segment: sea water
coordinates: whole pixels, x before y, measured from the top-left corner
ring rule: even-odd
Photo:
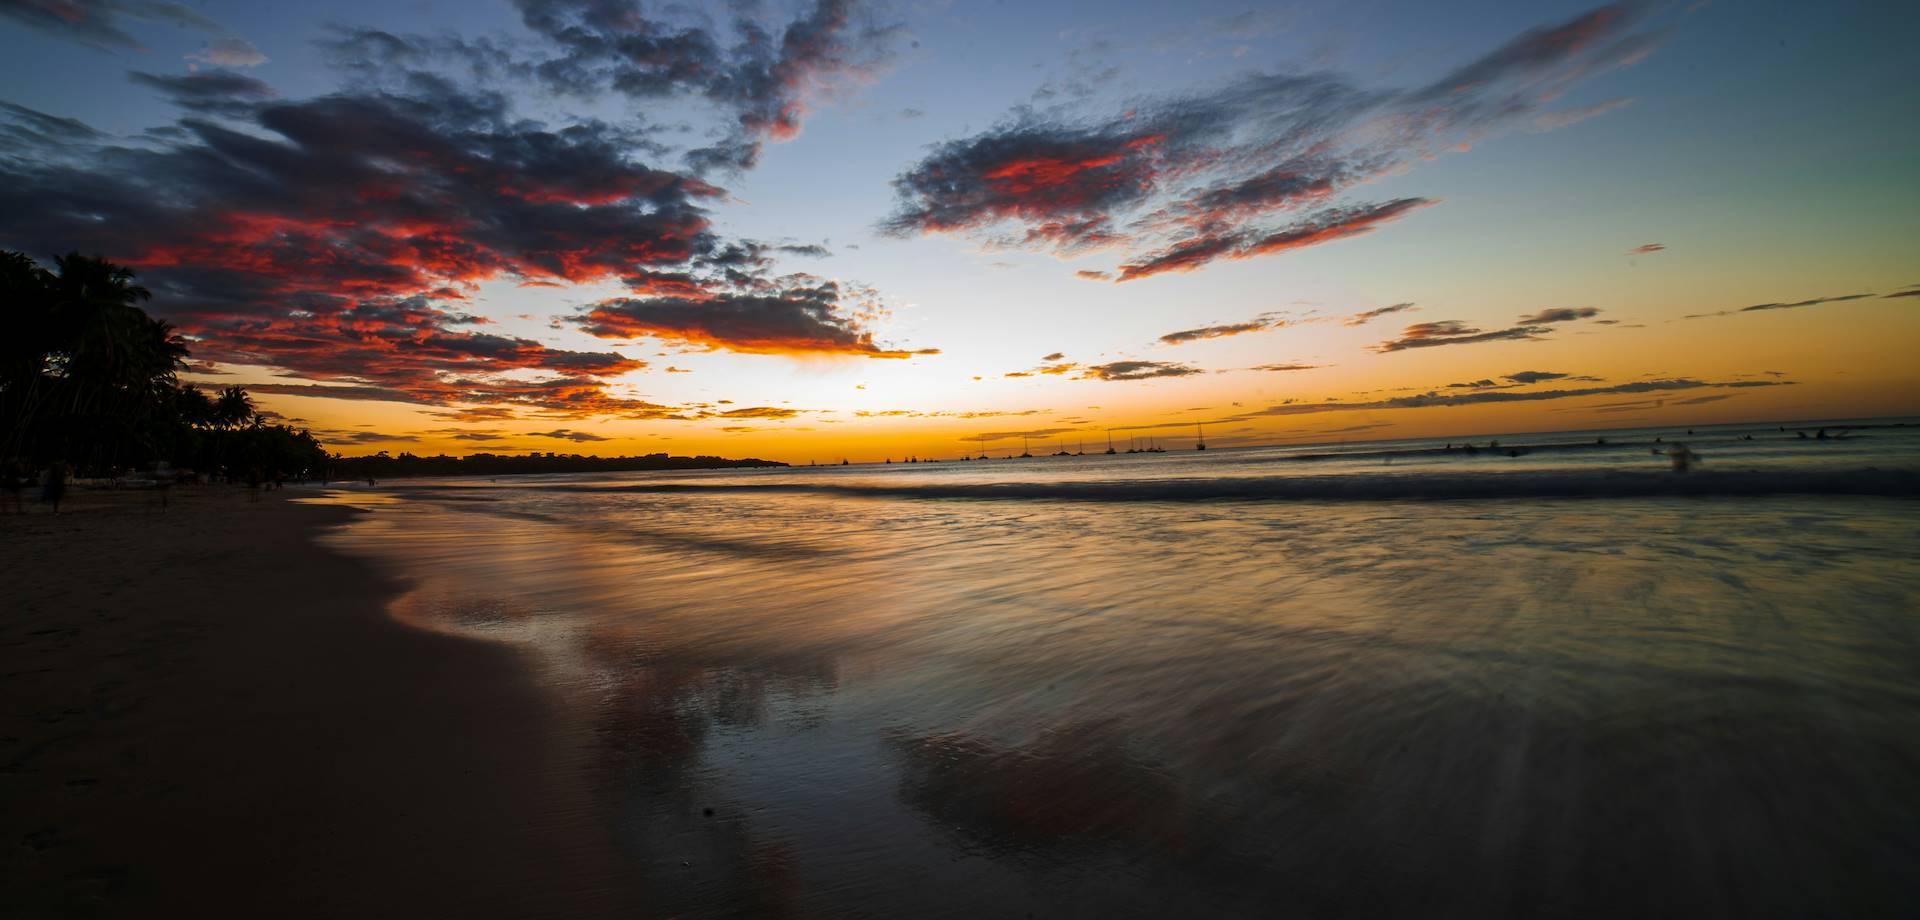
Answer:
[[[565,739],[594,793],[590,822],[624,858],[629,883],[663,915],[972,916],[1190,916],[1889,915],[1920,904],[1920,426],[1822,424],[1621,431],[1225,450],[1162,438],[1169,452],[932,463],[396,482],[341,494],[375,510],[328,539],[401,572],[411,587],[393,611],[406,623],[522,647],[565,712]],[[1672,469],[1675,440],[1700,458],[1685,474]]]

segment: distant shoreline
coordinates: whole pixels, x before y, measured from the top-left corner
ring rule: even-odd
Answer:
[[[785,468],[788,463],[752,458],[734,459],[711,456],[672,456],[662,453],[631,457],[602,457],[557,453],[503,454],[481,453],[456,457],[445,455],[425,457],[406,453],[390,456],[383,454],[339,458],[333,462],[324,481],[349,481],[444,476],[505,476],[555,474],[758,468]]]

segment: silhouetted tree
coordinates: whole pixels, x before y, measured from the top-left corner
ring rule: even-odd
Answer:
[[[152,293],[136,283],[134,271],[101,258],[72,253],[55,258],[52,272],[18,252],[0,252],[0,321],[9,332],[0,348],[0,457],[42,463],[65,459],[95,473],[115,467],[143,467],[163,459],[208,470],[243,456],[248,464],[286,475],[320,472],[329,457],[310,433],[264,423],[244,388],[228,387],[216,399],[176,378],[190,352],[169,323],[150,316],[140,306]]]

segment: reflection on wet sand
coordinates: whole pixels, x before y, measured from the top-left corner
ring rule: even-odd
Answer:
[[[1326,505],[1152,504],[1120,511],[1076,505],[576,494],[503,492],[498,503],[407,502],[341,533],[341,545],[383,557],[417,584],[396,615],[424,626],[511,642],[535,653],[564,710],[600,828],[618,845],[634,892],[664,915],[1134,915],[1677,913],[1701,915],[1883,910],[1919,888],[1910,856],[1920,855],[1920,631],[1909,618],[1920,575],[1903,549],[1920,544],[1903,502],[1780,499],[1760,513],[1793,528],[1757,529],[1751,507],[1653,502]]]

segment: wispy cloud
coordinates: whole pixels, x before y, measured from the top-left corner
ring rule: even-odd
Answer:
[[[1202,369],[1179,363],[1138,360],[1124,360],[1083,367],[1077,375],[1077,379],[1095,379],[1107,381],[1131,381],[1170,377],[1181,377],[1204,373]]]
[[[1415,324],[1405,327],[1400,338],[1379,343],[1372,350],[1382,353],[1437,346],[1475,344],[1503,340],[1535,340],[1553,331],[1552,325],[1595,317],[1602,311],[1591,307],[1551,308],[1519,317],[1517,324],[1503,329],[1487,330],[1468,326],[1463,321],[1452,320]]]
[[[753,354],[840,354],[872,358],[899,358],[938,354],[939,349],[894,349],[876,344],[872,333],[863,327],[863,314],[844,309],[842,288],[835,282],[794,275],[790,284],[748,292],[708,292],[698,296],[623,298],[594,304],[578,319],[583,330],[600,338],[625,339],[647,336],[681,344]]]
[[[1384,341],[1373,347],[1376,352],[1386,353],[1410,349],[1451,345],[1473,344],[1501,340],[1531,340],[1550,330],[1543,326],[1518,326],[1489,331],[1467,326],[1463,322],[1449,320],[1407,326],[1399,339]]]
[[[1343,321],[1343,325],[1352,326],[1363,325],[1378,317],[1411,310],[1418,310],[1417,306],[1411,302],[1404,302],[1381,307],[1354,314],[1348,317]]]
[[[1273,329],[1286,325],[1284,321],[1267,314],[1244,322],[1206,326],[1169,333],[1159,337],[1158,341],[1165,344],[1177,345],[1195,341],[1239,335]]]
[[[1086,118],[1083,105],[1046,112],[1022,108],[989,130],[942,143],[895,179],[899,205],[882,227],[895,234],[958,233],[982,237],[992,244],[1072,253],[1117,246],[1130,252],[1116,280],[1127,281],[1200,267],[1218,259],[1267,255],[1360,235],[1432,201],[1415,196],[1382,203],[1334,201],[1357,186],[1508,130],[1552,128],[1603,111],[1549,113],[1542,108],[1574,85],[1645,56],[1658,39],[1637,27],[1638,4],[1602,6],[1563,22],[1528,31],[1429,84],[1395,89],[1365,89],[1353,78],[1331,73],[1251,74],[1194,94],[1136,100],[1107,114]],[[1274,224],[1271,218],[1291,213],[1310,215]]]
[[[1794,385],[1793,381],[1769,380],[1705,381],[1691,378],[1668,378],[1584,388],[1536,390],[1499,389],[1454,393],[1429,392],[1408,396],[1366,401],[1287,402],[1239,415],[1221,421],[1242,421],[1264,417],[1301,415],[1362,410],[1369,411],[1455,407],[1469,405],[1569,400],[1596,396],[1677,392],[1708,389],[1735,390],[1764,387]]]
[[[223,27],[185,4],[166,0],[8,0],[0,5],[0,17],[37,30],[47,35],[104,50],[144,50],[144,46],[126,30],[135,22],[166,24],[218,34],[225,31]]]
[[[1630,106],[1635,101],[1630,98],[1617,98],[1583,107],[1543,112],[1533,118],[1532,126],[1535,131],[1546,132],[1562,129]]]
[[[1539,325],[1561,323],[1591,318],[1598,315],[1601,311],[1592,307],[1580,307],[1576,308],[1555,308],[1545,309],[1519,318],[1519,323],[1525,325]]]
[[[1870,292],[1828,297],[1820,297],[1791,302],[1777,302],[1756,304],[1738,308],[1707,313],[1686,315],[1685,319],[1703,318],[1732,315],[1741,313],[1795,309],[1832,303],[1855,301],[1874,297]]]

